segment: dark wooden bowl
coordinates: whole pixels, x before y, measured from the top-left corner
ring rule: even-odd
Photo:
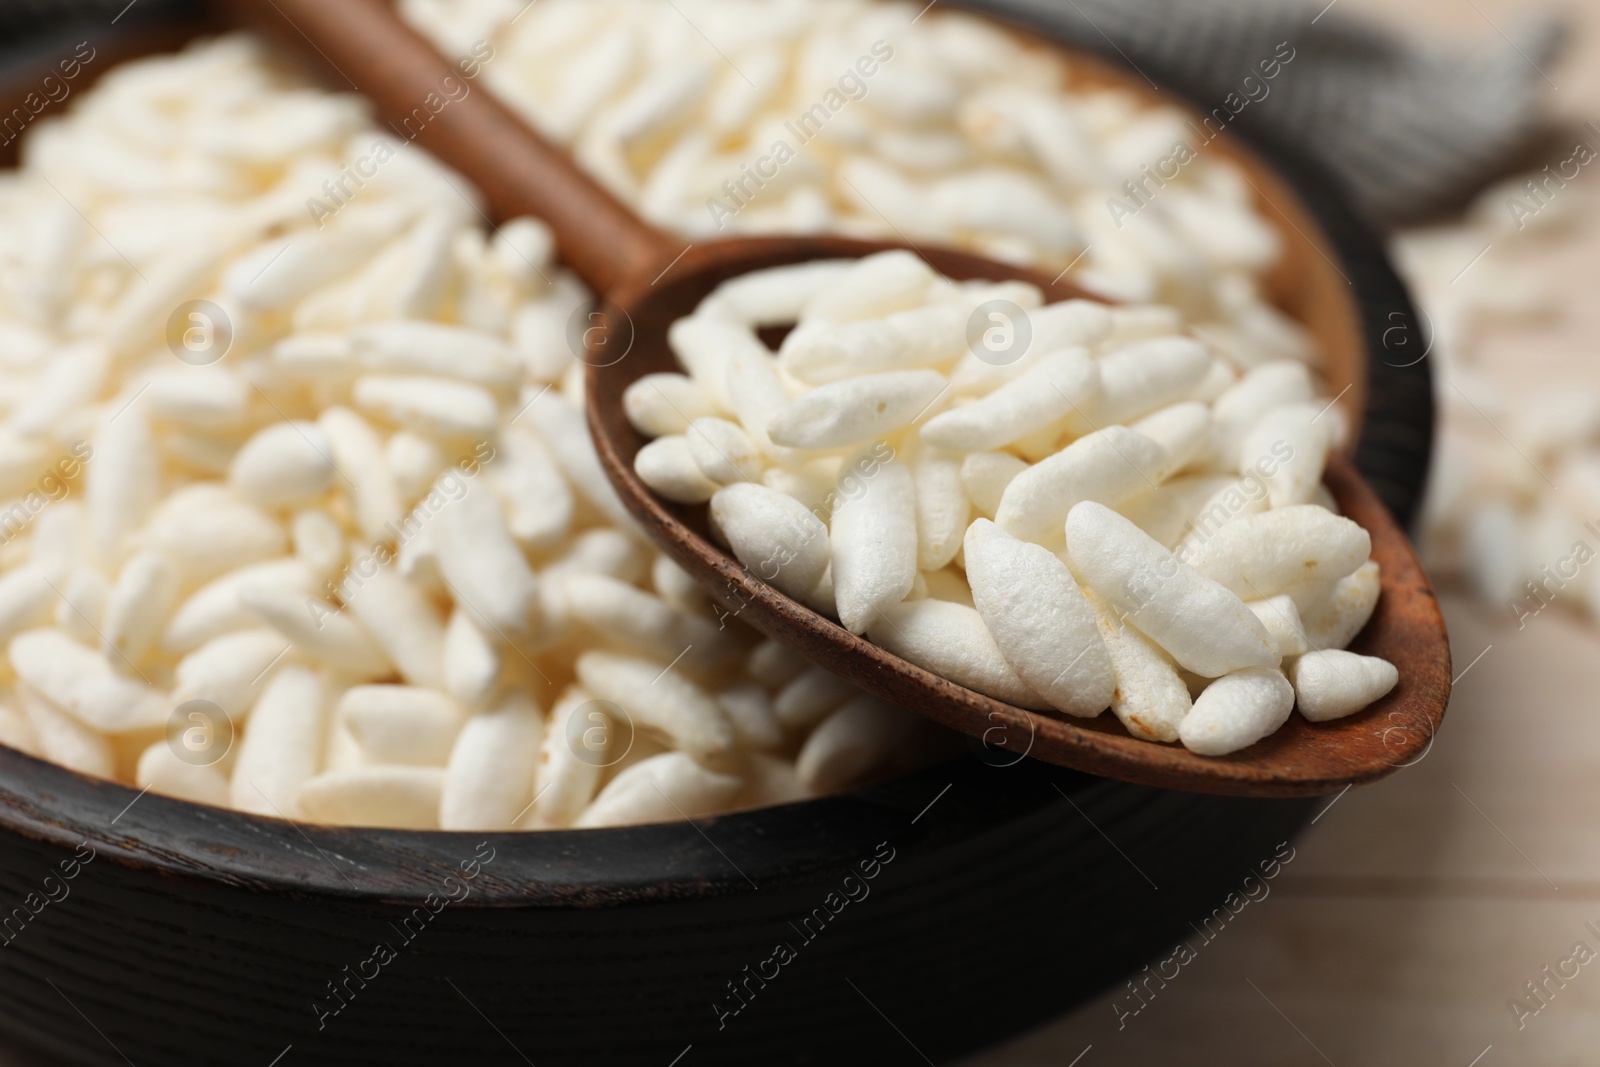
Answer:
[[[1098,779],[981,748],[953,762],[846,795],[679,824],[592,831],[475,835],[307,827],[146,795],[0,749],[0,1027],[10,1039],[70,1062],[102,1064],[492,1063],[583,1064],[829,1063],[941,1061],[1038,1022],[1080,1001],[1171,945],[1296,831],[1317,801],[1248,799],[1171,792]],[[1432,418],[1428,373],[1394,331],[1412,325],[1410,305],[1380,249],[1324,178],[1269,146],[1344,272],[1369,359],[1365,430],[1355,461],[1398,517],[1410,518],[1425,474]],[[194,24],[139,27],[134,13],[112,31],[100,26],[30,48],[30,63],[0,60],[3,110],[87,35],[99,52],[73,91],[123,57],[170,48],[205,28]]]

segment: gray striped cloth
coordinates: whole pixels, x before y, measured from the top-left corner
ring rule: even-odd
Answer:
[[[1356,204],[1372,222],[1386,227],[1416,221],[1449,208],[1499,175],[1537,133],[1543,95],[1554,87],[1547,75],[1562,38],[1562,26],[1554,16],[1535,17],[1501,32],[1464,5],[1462,19],[1483,30],[1484,44],[1475,49],[1447,48],[1394,34],[1340,11],[1336,2],[1291,0],[955,0],[961,7],[1002,15],[1056,38],[1121,59],[1189,97],[1204,113],[1224,105],[1232,93],[1239,126],[1256,130],[1321,162],[1343,181]],[[1295,55],[1262,90],[1259,62],[1272,59],[1284,41]],[[1238,106],[1248,91],[1261,97]]]
[[[1320,162],[1342,179],[1359,208],[1376,224],[1391,226],[1425,217],[1454,204],[1498,175],[1532,137],[1562,28],[1553,17],[1536,18],[1510,30],[1505,37],[1481,19],[1486,45],[1474,50],[1442,48],[1387,32],[1315,0],[942,0],[949,4],[999,14],[1057,38],[1122,59],[1155,80],[1187,95],[1204,113],[1234,102],[1239,127],[1259,130]],[[114,17],[139,22],[191,4],[174,0],[0,0],[0,48],[16,48],[24,35],[73,19],[102,26]],[[1260,62],[1272,60],[1285,42],[1295,57],[1261,91]]]

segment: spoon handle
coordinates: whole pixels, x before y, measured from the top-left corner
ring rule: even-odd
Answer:
[[[346,84],[372,101],[379,118],[398,137],[418,144],[478,186],[497,220],[532,214],[552,226],[564,262],[598,293],[608,293],[621,279],[665,262],[670,241],[575,166],[564,151],[545,140],[491,95],[481,79],[483,68],[497,60],[468,57],[453,65],[401,20],[383,0],[231,0],[224,6],[299,51],[308,43],[331,66],[335,84]]]

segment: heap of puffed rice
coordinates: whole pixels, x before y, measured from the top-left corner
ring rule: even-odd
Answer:
[[[485,829],[585,826],[679,818],[836,790],[908,757],[915,727],[908,717],[715,617],[703,595],[637,534],[600,472],[579,410],[581,377],[565,331],[588,294],[555,264],[548,230],[519,219],[488,235],[465,181],[370,125],[361,101],[304,87],[251,39],[237,35],[122,66],[26,136],[21,167],[0,177],[0,636],[0,740],[68,767],[192,800],[289,818],[368,825]]]
[[[1066,89],[1068,65],[1058,53],[1028,45],[981,18],[913,3],[864,0],[544,0],[403,0],[398,9],[448,56],[467,58],[481,81],[651,222],[693,236],[754,232],[826,232],[961,245],[997,259],[1068,271],[1072,281],[1112,299],[1177,306],[1195,332],[1247,367],[1275,358],[1311,359],[1312,343],[1302,330],[1264,298],[1260,279],[1280,255],[1278,234],[1256,207],[1256,193],[1243,173],[1209,146],[1220,130],[1116,88]]]
[[[627,388],[623,403],[636,429],[655,438],[636,454],[635,473],[658,494],[681,503],[708,502],[713,528],[750,572],[893,652],[950,680],[1014,704],[1091,718],[1110,707],[1132,735],[1217,757],[1248,747],[1284,725],[1293,709],[1319,723],[1359,712],[1398,684],[1394,665],[1344,650],[1374,612],[1381,586],[1368,532],[1341,515],[1321,476],[1344,427],[1336,406],[1314,399],[1312,373],[1292,359],[1241,370],[1181,330],[1181,318],[1168,307],[1115,307],[1080,299],[1045,305],[1039,288],[1024,283],[951,282],[907,249],[759,270],[723,282],[667,334],[686,374],[646,374]],[[757,330],[791,325],[777,353],[766,348]],[[974,344],[972,323],[988,329]]]

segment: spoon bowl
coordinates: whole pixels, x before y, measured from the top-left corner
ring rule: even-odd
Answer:
[[[465,76],[375,0],[240,0],[234,5],[303,50],[305,41],[347,81],[374,102],[381,116],[476,183],[499,219],[534,214],[552,226],[563,260],[603,298],[587,340],[586,405],[597,454],[615,490],[649,536],[728,610],[753,627],[862,688],[995,746],[1091,773],[1148,785],[1201,792],[1263,796],[1311,795],[1380,777],[1425,755],[1444,713],[1450,686],[1450,660],[1444,625],[1425,575],[1400,527],[1346,458],[1333,457],[1325,480],[1343,512],[1369,531],[1382,576],[1381,597],[1372,620],[1350,648],[1389,659],[1400,671],[1399,685],[1369,709],[1345,719],[1314,725],[1296,716],[1269,738],[1227,757],[1200,757],[1180,747],[1133,739],[1110,715],[1068,721],[986,697],[909,663],[778,592],[749,572],[709,538],[704,507],[682,508],[659,500],[633,473],[633,458],[646,441],[628,424],[621,401],[625,387],[647,373],[680,369],[665,340],[671,323],[687,315],[721,281],[765,267],[829,258],[852,258],[905,245],[823,236],[739,238],[696,243],[665,235],[646,224],[485,91],[458,92]],[[1323,369],[1332,391],[1355,394],[1354,411],[1365,391],[1365,357],[1336,284],[1322,274],[1297,287],[1278,278],[1279,295],[1324,320],[1331,359]],[[1036,272],[946,248],[910,248],[951,279],[1030,280],[1052,301],[1088,294]],[[1284,213],[1288,194],[1265,167],[1234,147],[1228,153],[1251,173],[1251,180],[1285,221],[1290,258],[1328,257],[1306,233],[1316,225]],[[436,110],[423,104],[454,85],[458,89]]]
[[[852,258],[903,246],[833,237],[747,238],[695,247],[662,277],[626,283],[612,293],[601,313],[614,332],[631,335],[632,346],[624,358],[597,345],[587,376],[586,396],[590,425],[601,463],[621,499],[658,546],[702,584],[728,613],[864,689],[999,748],[1103,776],[1166,788],[1239,795],[1278,796],[1322,794],[1381,776],[1422,758],[1437,728],[1450,690],[1449,654],[1443,623],[1426,577],[1402,530],[1347,459],[1335,456],[1324,479],[1343,513],[1369,531],[1381,574],[1381,594],[1373,618],[1349,648],[1392,661],[1400,672],[1400,685],[1363,713],[1315,725],[1295,715],[1272,736],[1229,757],[1203,757],[1184,748],[1134,739],[1109,712],[1095,719],[1066,719],[1021,708],[970,690],[900,658],[781,593],[748,570],[710,537],[706,506],[680,506],[659,499],[634,473],[633,458],[648,440],[628,423],[621,400],[627,386],[645,374],[682,369],[664,341],[671,322],[689,313],[720,281],[752,270],[816,259]],[[1031,280],[1053,301],[1085,294],[1040,275],[955,250],[916,249],[938,271],[952,279]]]

